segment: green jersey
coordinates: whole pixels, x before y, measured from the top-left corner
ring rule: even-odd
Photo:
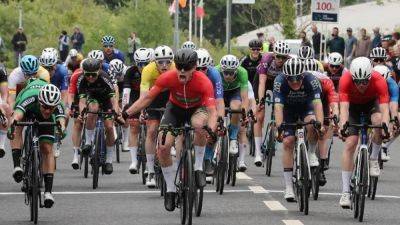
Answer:
[[[15,106],[18,105],[18,104],[20,100],[22,95],[24,95],[25,92],[30,90],[33,89],[41,90],[39,89],[49,83],[46,82],[46,81],[39,78],[40,79],[30,79],[26,82],[26,86],[19,92],[16,98],[15,105]]]
[[[246,69],[241,66],[239,66],[236,72],[236,78],[235,80],[231,82],[227,82],[224,78],[221,67],[220,65],[217,65],[216,68],[220,73],[222,80],[223,87],[224,91],[227,91],[236,89],[240,88],[240,90],[247,90],[248,86],[248,74]]]

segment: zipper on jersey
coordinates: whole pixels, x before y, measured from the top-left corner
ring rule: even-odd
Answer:
[[[188,108],[188,104],[186,98],[186,82],[184,85],[184,90],[183,88],[184,94],[184,99],[186,106],[186,108]]]

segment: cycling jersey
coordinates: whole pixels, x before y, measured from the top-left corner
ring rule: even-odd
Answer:
[[[124,59],[124,54],[119,50],[115,48],[114,48],[112,53],[109,55],[107,55],[105,51],[103,51],[104,57],[104,61],[109,64],[113,59],[118,59],[122,61],[122,62],[126,61]],[[106,70],[104,71],[109,71],[107,70]]]
[[[141,80],[140,89],[142,91],[148,91],[154,84],[156,80],[160,75],[160,73],[157,68],[156,62],[151,62],[151,63],[144,67],[142,71],[142,76]],[[173,61],[172,64],[170,66],[169,70],[175,69],[175,65]]]
[[[7,85],[7,80],[8,80],[7,76],[7,72],[6,69],[0,66],[0,86]]]
[[[335,74],[332,73],[329,68],[329,64],[324,64],[324,70],[326,71],[327,75],[333,82],[336,90],[338,90],[339,85],[339,81],[342,76],[347,70],[344,66],[341,66],[337,73]]]
[[[81,68],[80,68],[76,70],[75,70],[71,77],[70,82],[70,84],[68,88],[68,93],[73,94],[77,94],[77,83],[79,78],[82,73],[83,72]]]
[[[334,86],[333,81],[326,75],[322,73],[313,71],[314,72],[309,72],[312,74],[320,81],[321,85],[322,96],[322,100],[323,104],[325,102],[328,104],[334,103],[338,103],[339,102],[339,98]]]
[[[67,68],[63,65],[61,64],[57,64],[56,67],[54,74],[51,76],[50,80],[51,84],[55,85],[56,86],[61,90],[59,91],[63,91],[68,89],[68,72]]]
[[[248,79],[254,87],[254,85],[258,85],[258,83],[255,83],[255,81],[257,74],[257,67],[261,61],[262,57],[261,53],[256,59],[254,59],[249,55],[245,56],[241,61],[241,66],[247,70],[248,74]]]
[[[209,66],[207,69],[207,76],[211,81],[213,85],[214,89],[214,95],[215,99],[219,99],[223,98],[223,89],[222,80],[218,70],[214,67]]]
[[[399,87],[395,80],[391,77],[390,77],[386,80],[387,84],[390,98],[390,102],[398,102],[399,100]]]
[[[339,98],[340,102],[348,102],[352,104],[365,104],[372,101],[378,100],[380,104],[385,103],[389,103],[389,96],[388,87],[386,82],[384,78],[378,72],[374,71],[372,72],[368,87],[364,93],[359,92],[359,91],[354,83],[350,72],[346,71],[340,79],[339,84]]]
[[[266,75],[267,80],[266,81],[265,86],[265,90],[273,90],[273,86],[275,77],[279,75],[282,71],[282,67],[278,67],[274,59],[274,54],[272,53],[265,53],[262,58],[257,68],[257,69],[258,76],[256,76],[255,86],[253,86],[256,97],[258,100],[258,93],[259,75],[263,74]]]
[[[230,82],[225,81],[223,73],[221,67],[221,65],[217,65],[215,68],[220,72],[220,75],[221,77],[224,90],[225,91],[233,90],[235,89],[246,90],[247,92],[248,86],[248,75],[246,69],[240,66],[237,68],[236,73],[236,78],[234,81]]]
[[[32,89],[39,89],[49,83],[46,82],[46,81],[39,78],[37,79],[30,79],[28,80],[26,85],[18,94],[15,101],[15,105],[19,105],[18,104],[25,92],[26,92]]]
[[[114,87],[109,76],[103,71],[99,71],[97,80],[93,83],[89,83],[84,76],[80,76],[78,79],[77,83],[77,87],[79,96],[79,98],[85,98],[91,101],[94,100],[98,102],[102,102],[102,103],[106,102],[115,95],[115,92]]]
[[[101,70],[103,70],[105,72],[109,71],[109,64],[107,62],[103,62],[102,65]]]
[[[138,92],[140,91],[141,77],[140,71],[139,70],[137,66],[130,66],[126,71],[124,77],[124,83],[123,88],[128,88]]]
[[[80,64],[81,62],[84,58],[82,54],[80,53],[78,53],[76,57],[76,60],[74,61],[73,62],[70,56],[68,56],[65,62],[65,65],[69,71],[70,70],[73,73],[76,69],[80,68]]]
[[[9,93],[12,94],[16,94],[22,89],[25,84],[26,79],[25,76],[20,67],[16,67],[10,74],[8,78],[8,85]],[[40,78],[48,82],[50,82],[50,77],[49,73],[46,69],[39,65],[39,69],[37,73],[36,77]]]
[[[202,72],[196,71],[193,72],[192,77],[186,84],[181,84],[178,78],[178,73],[175,69],[164,73],[157,79],[154,85],[150,90],[149,95],[155,98],[159,94],[165,89],[168,89],[170,92],[169,101],[178,106],[185,109],[194,108],[205,106],[206,107],[215,106],[215,102],[213,86],[210,80]]]

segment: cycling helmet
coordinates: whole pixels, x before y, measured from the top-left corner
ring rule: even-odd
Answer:
[[[78,53],[79,52],[75,49],[71,49],[69,52],[69,56],[72,58],[73,57],[77,57]]]
[[[90,58],[101,60],[104,60],[104,55],[103,51],[99,50],[93,50],[89,52],[87,57]]]
[[[147,63],[151,61],[151,53],[149,49],[145,48],[140,48],[136,50],[134,54],[134,59],[136,63]]]
[[[309,59],[314,58],[314,53],[313,49],[309,46],[301,46],[301,47],[298,51],[298,57],[301,59]]]
[[[82,65],[82,69],[84,72],[85,74],[86,72],[91,73],[97,72],[99,71],[101,67],[101,63],[100,60],[92,58],[88,58],[84,60],[83,59]]]
[[[32,55],[27,55],[23,57],[22,58],[20,62],[20,66],[24,74],[29,75],[36,74],[39,68],[39,63],[37,57],[36,57]]]
[[[290,53],[290,49],[288,44],[284,41],[278,41],[274,44],[274,48],[273,50],[275,54],[284,55],[286,56],[287,55]]]
[[[198,58],[197,55],[196,51],[195,51],[192,49],[179,49],[176,54],[174,61],[176,66],[178,70],[185,69],[183,70],[187,70],[191,69],[196,66]]]
[[[316,59],[305,59],[304,62],[303,61],[305,67],[305,71],[319,71],[319,67],[318,63]]]
[[[287,76],[295,76],[299,75],[303,73],[305,68],[304,63],[298,58],[291,58],[286,61],[283,66],[283,73]]]
[[[353,80],[357,80],[370,79],[372,70],[372,66],[371,62],[368,58],[364,57],[358,57],[353,60],[350,65],[350,70]]]
[[[50,47],[43,49],[42,54],[43,55],[45,53],[51,53],[55,54],[55,55],[58,61],[59,55],[58,50],[54,48]]]
[[[125,66],[123,62],[119,59],[114,59],[110,61],[109,66],[111,68],[109,68],[113,73],[120,74],[123,72]]]
[[[370,58],[382,58],[386,59],[387,57],[386,49],[385,49],[381,47],[376,47],[372,49],[370,54]]]
[[[153,48],[148,48],[148,49],[150,53],[150,61],[154,61],[155,59],[155,52]]]
[[[114,45],[115,43],[115,38],[113,36],[107,35],[103,37],[102,40],[102,44],[105,45]]]
[[[332,52],[334,53],[330,53],[328,57],[328,64],[331,65],[341,65],[343,62],[343,58],[341,54],[336,52]]]
[[[250,41],[249,44],[249,48],[262,48],[263,43],[258,39],[254,39]]]
[[[201,48],[196,51],[198,59],[197,66],[198,67],[205,67],[210,66],[211,60],[211,58],[209,53],[206,49],[202,48]]]
[[[183,43],[181,47],[183,49],[189,49],[196,50],[197,47],[196,46],[192,41],[187,41]]]
[[[47,52],[43,54],[42,54],[40,58],[39,59],[40,64],[45,67],[49,67],[53,66],[57,64],[57,59],[56,55],[52,52]]]
[[[51,84],[47,84],[41,88],[38,96],[39,100],[39,102],[47,106],[57,106],[61,101],[61,93],[60,91],[55,85]]]
[[[171,48],[165,45],[160,45],[162,46],[158,46],[154,51],[154,56],[155,60],[164,59],[168,59],[173,60],[174,58],[174,54]]]
[[[381,74],[386,80],[390,77],[391,77],[391,72],[389,68],[387,66],[383,65],[377,65],[372,69],[375,71]]]
[[[220,61],[221,68],[223,71],[226,70],[236,70],[239,66],[239,61],[237,57],[233,55],[226,55],[222,57]]]

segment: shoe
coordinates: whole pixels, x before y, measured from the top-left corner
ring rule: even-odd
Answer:
[[[315,153],[311,153],[311,151],[308,156],[309,156],[309,159],[310,167],[315,167],[319,166],[319,160]]]
[[[213,177],[211,176],[207,176],[206,178],[206,182],[207,184],[211,184],[213,180]]]
[[[79,169],[79,160],[78,156],[74,154],[73,160],[71,164],[72,168],[75,170]]]
[[[380,174],[380,169],[379,165],[378,160],[370,160],[369,163],[370,170],[369,173],[371,177],[378,177]]]
[[[3,158],[5,154],[5,150],[0,148],[0,158]]]
[[[20,183],[22,181],[23,177],[23,169],[22,171],[21,167],[17,166],[16,168],[15,166],[13,173],[13,177],[15,181],[15,182]]]
[[[128,147],[128,142],[123,141],[125,142],[123,142],[122,150],[120,151],[125,152],[129,152],[130,151]]]
[[[174,211],[175,207],[175,199],[176,193],[174,192],[166,192],[164,198],[164,205],[166,210],[169,211]]]
[[[284,198],[285,198],[287,202],[295,202],[295,196],[292,188],[286,188],[286,189],[284,193]]]
[[[44,195],[44,204],[45,208],[50,208],[52,207],[54,203],[54,199],[53,195],[49,192],[45,192]]]
[[[106,163],[104,169],[105,171],[103,172],[107,175],[109,175],[113,173],[113,167],[112,163]]]
[[[210,176],[214,175],[214,169],[211,161],[209,160],[204,160],[205,166],[204,165],[205,169],[205,172],[207,176]]]
[[[132,161],[131,165],[129,167],[129,172],[132,174],[136,174],[137,172],[137,161]]]
[[[246,166],[245,162],[239,162],[239,164],[238,168],[239,172],[245,172],[247,170],[247,166]]]
[[[149,173],[148,177],[147,175],[146,186],[149,188],[155,188],[156,185],[154,177],[154,173]]]
[[[171,156],[176,157],[176,148],[173,146],[172,145],[170,152]]]
[[[238,152],[238,144],[237,140],[232,140],[230,141],[229,152],[231,154],[237,154]]]
[[[90,145],[84,145],[81,150],[82,154],[85,156],[89,155],[92,148],[92,146]]]
[[[342,195],[340,199],[340,202],[339,203],[341,207],[345,209],[349,209],[351,205],[350,194],[350,193],[345,192],[347,193],[342,193]]]
[[[319,184],[320,186],[324,186],[327,182],[325,175],[323,171],[321,171],[319,179]]]
[[[195,173],[195,178],[196,184],[198,188],[201,188],[206,186],[206,175],[204,171],[196,170]]]
[[[61,152],[60,148],[56,147],[54,150],[54,157],[57,158],[60,156]]]
[[[261,167],[262,165],[262,160],[261,156],[257,155],[256,155],[254,160],[254,164],[258,167]]]
[[[381,158],[383,162],[386,162],[390,160],[390,157],[388,153],[387,154],[387,149],[383,148],[382,149],[381,154]],[[1,152],[1,148],[0,150]]]

